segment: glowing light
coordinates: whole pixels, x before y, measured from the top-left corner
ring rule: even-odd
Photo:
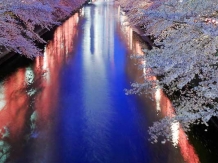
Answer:
[[[0,83],[0,111],[4,108],[6,104],[4,92],[4,88],[3,83]]]
[[[161,111],[160,101],[161,99],[161,90],[158,88],[155,93],[156,109],[158,112]]]
[[[173,146],[177,147],[179,142],[179,122],[175,122],[171,124],[172,138],[172,140]]]

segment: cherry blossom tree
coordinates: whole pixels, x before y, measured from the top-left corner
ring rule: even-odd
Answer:
[[[128,1],[120,0],[121,6],[128,16],[130,22],[142,30],[146,36],[152,36],[155,46],[150,50],[144,49],[144,57],[143,55],[144,64],[138,67],[146,69],[143,83],[132,83],[133,88],[127,93],[149,93],[161,87],[172,100],[173,106],[175,110],[175,116],[171,117],[166,117],[155,123],[149,130],[152,141],[157,141],[158,137],[163,136],[170,141],[170,123],[178,121],[185,131],[189,131],[190,126],[193,124],[203,123],[207,125],[207,122],[213,117],[218,115],[218,50],[218,6],[214,0],[202,1],[204,0],[144,0]],[[156,76],[159,80],[151,80],[151,76]]]
[[[44,29],[49,29],[55,25],[61,24],[58,21],[65,18],[74,10],[79,7],[86,1],[84,0],[78,0],[72,1],[68,0],[15,0],[17,1],[11,0],[0,0],[0,44],[1,50],[0,54],[2,54],[5,50],[9,51],[13,51],[20,54],[24,55],[29,58],[32,58],[36,56],[41,55],[41,50],[36,46],[35,42],[46,42],[37,34],[37,28]]]

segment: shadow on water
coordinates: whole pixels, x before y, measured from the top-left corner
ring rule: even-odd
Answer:
[[[208,122],[209,126],[202,125],[192,126],[191,131],[192,132],[188,133],[190,141],[192,142],[195,147],[200,159],[202,163],[217,162],[218,162],[218,143],[217,139],[218,135],[218,125],[217,127],[218,122],[216,118],[213,119]]]
[[[6,79],[8,75],[9,76],[13,74],[13,73],[17,71],[17,69],[21,68],[22,67],[26,67],[32,64],[34,61],[31,60],[26,58],[27,57],[21,56],[18,54],[16,54],[8,60],[7,61],[7,62],[1,64],[0,69],[0,82],[2,79],[3,81],[5,77]]]

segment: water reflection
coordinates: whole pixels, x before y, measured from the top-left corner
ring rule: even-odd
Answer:
[[[187,139],[187,136],[182,128],[180,127],[179,122],[174,122],[171,124],[172,138],[172,145],[176,147],[175,148],[179,147],[181,154],[183,157],[185,162],[190,163],[199,163],[200,161],[197,154],[196,153],[194,148]],[[121,23],[121,27],[123,30],[129,46],[132,51],[133,54],[142,55],[143,55],[143,53],[142,49],[144,48],[148,48],[143,42],[137,35],[135,32],[135,38],[132,29],[128,24],[127,20],[124,14],[119,14]],[[154,97],[156,106],[156,110],[157,114],[161,113],[161,116],[174,116],[174,109],[170,101],[163,92],[160,88],[157,88]],[[140,64],[146,64],[146,61],[141,61]],[[143,79],[138,78],[139,82],[143,82]],[[156,77],[153,77],[149,80],[156,80]],[[141,73],[146,73],[146,72],[145,68]],[[121,8],[118,8],[118,13],[120,9]]]
[[[147,141],[148,137],[147,132],[148,124],[155,119],[156,114],[173,114],[170,101],[164,95],[160,89],[155,93],[156,103],[147,103],[145,99],[141,100],[138,96],[125,96],[124,89],[130,86],[130,84],[147,70],[137,71],[134,65],[127,56],[129,52],[127,44],[137,53],[142,54],[141,48],[142,44],[136,39],[132,29],[128,28],[125,30],[130,32],[128,35],[129,39],[128,43],[123,40],[120,34],[120,27],[114,15],[116,11],[111,2],[107,2],[100,0],[92,4],[86,6],[68,20],[55,31],[54,37],[45,48],[44,57],[40,57],[36,58],[35,62],[25,67],[21,67],[0,82],[0,162],[17,163],[38,163],[42,162],[51,163],[102,163],[136,163],[140,162],[147,163],[170,163],[174,162],[178,163],[191,162],[195,163],[199,161],[194,149],[186,139],[182,139],[185,135],[178,123],[172,123],[173,140],[173,144],[180,148],[175,148],[171,145],[164,145],[160,144],[152,145]],[[126,69],[130,70],[128,73]]]
[[[60,72],[64,64],[67,64],[68,58],[72,55],[69,55],[73,52],[75,43],[74,41],[77,36],[77,27],[79,19],[79,13],[75,13],[74,16],[70,17],[64,24],[57,28],[52,39],[45,48],[44,57],[37,57],[35,64],[34,69],[36,76],[42,76],[40,82],[41,88],[39,95],[35,99],[36,101],[34,105],[35,111],[31,116],[31,122],[36,130],[33,133],[33,137],[37,137],[34,143],[34,147],[31,152],[32,158],[36,158],[35,153],[38,153],[41,157],[39,160],[43,158],[45,162],[51,162],[56,158],[51,155],[57,154],[54,142],[53,144],[54,130],[56,125],[56,121],[54,117],[57,109],[59,96],[60,77],[61,73]]]
[[[73,41],[77,34],[77,27],[79,16],[77,13],[73,16],[55,31],[54,38],[46,47],[44,57],[37,57],[35,64],[25,68],[20,68],[5,80],[0,83],[0,132],[1,136],[0,145],[0,162],[3,163],[7,160],[15,159],[14,161],[20,157],[24,156],[25,148],[22,148],[26,142],[41,136],[38,131],[40,127],[40,132],[47,132],[47,137],[50,131],[48,125],[52,124],[45,125],[51,117],[56,105],[57,100],[59,71],[71,52],[73,51]],[[40,149],[35,149],[35,152],[43,151],[43,147],[49,139],[47,138],[44,142],[39,139],[35,142]],[[28,151],[29,153],[31,155],[30,151]]]
[[[114,54],[109,51],[109,45],[114,46],[110,44],[111,39],[109,35],[114,33],[113,28],[108,28],[108,19],[113,27],[113,21],[108,14],[108,12],[104,10],[100,7],[98,7],[98,2],[92,7],[86,7],[84,10],[84,14],[86,18],[86,22],[84,25],[84,33],[82,45],[82,51],[85,51],[82,53],[82,64],[84,65],[82,71],[83,76],[82,93],[83,112],[84,111],[83,117],[85,121],[85,125],[86,127],[83,131],[84,143],[86,147],[87,155],[83,160],[88,160],[88,156],[91,162],[98,159],[98,162],[106,162],[107,158],[101,156],[109,152],[108,145],[108,130],[104,127],[109,125],[110,118],[108,109],[110,108],[103,104],[109,104],[110,102],[108,98],[108,87],[107,72],[105,64],[105,57],[108,57],[101,54],[107,53],[109,57]],[[91,156],[95,156],[95,158],[89,157]],[[101,96],[98,95],[101,94]]]
[[[26,80],[25,69],[21,69],[17,71],[15,75],[11,76],[6,80],[8,81],[3,81],[1,84],[1,97],[2,95],[1,101],[0,120],[1,118],[0,124],[1,138],[0,142],[1,160],[4,163],[9,155],[13,155],[13,153],[9,150],[11,149],[11,145],[19,145],[19,143],[22,139],[23,133],[23,131],[25,127],[26,120],[25,118],[28,113],[28,105],[29,95],[27,94],[28,90]]]
[[[172,138],[172,143],[175,147],[179,147],[181,153],[184,159],[187,163],[199,163],[200,161],[196,152],[195,151],[194,147],[191,145],[187,138],[187,136],[182,128],[180,127],[179,122],[174,122],[171,124]],[[160,96],[160,98],[156,99],[156,101],[160,107],[161,109],[160,111],[163,116],[173,116],[174,114],[174,110],[170,101],[163,92],[162,90],[159,90]]]

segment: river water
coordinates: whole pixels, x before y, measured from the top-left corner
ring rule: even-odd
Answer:
[[[173,141],[163,145],[162,143],[152,144],[148,141],[149,136],[147,132],[149,126],[160,117],[172,112],[170,100],[158,89],[151,101],[149,97],[134,95],[126,96],[123,89],[130,88],[131,82],[140,81],[143,70],[138,70],[135,65],[136,61],[129,58],[132,53],[142,54],[141,47],[146,48],[139,37],[133,33],[131,27],[122,27],[117,9],[112,2],[100,0],[87,5],[56,29],[52,38],[45,48],[44,57],[38,57],[32,62],[21,60],[17,66],[7,71],[1,70],[0,97],[0,163],[119,163],[189,163],[210,162],[203,156],[204,149],[195,141],[195,147],[186,139],[184,131],[180,128],[178,123],[172,124]]]

